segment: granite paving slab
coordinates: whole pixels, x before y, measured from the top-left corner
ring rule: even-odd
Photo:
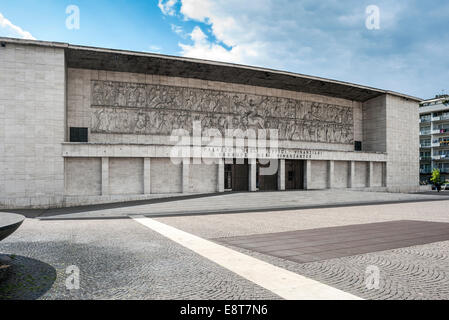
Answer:
[[[223,238],[217,238],[216,241],[265,254],[293,261],[303,263],[368,253],[436,242],[449,240],[449,223],[425,221],[401,220],[395,221],[351,225],[275,233]]]

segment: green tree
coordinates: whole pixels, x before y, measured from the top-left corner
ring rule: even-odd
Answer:
[[[449,105],[449,95],[447,94],[438,94],[434,97],[438,99],[442,98],[446,98],[442,101],[442,105],[443,104],[447,106]]]
[[[432,172],[432,176],[430,180],[432,183],[436,185],[437,184],[441,184],[441,181],[440,170],[436,168],[434,168]]]

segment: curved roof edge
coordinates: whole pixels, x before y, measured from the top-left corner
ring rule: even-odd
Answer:
[[[68,53],[68,66],[75,68],[88,68],[101,70],[158,74],[170,76],[185,77],[260,86],[318,94],[363,102],[384,94],[388,94],[419,102],[424,99],[393,91],[380,89],[348,82],[297,73],[254,66],[192,58],[126,50],[104,48],[76,45],[72,45],[68,43],[21,39],[0,37],[0,42],[51,47],[65,49]]]

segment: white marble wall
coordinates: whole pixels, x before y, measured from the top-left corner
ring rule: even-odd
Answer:
[[[355,172],[354,187],[359,188],[368,186],[368,169],[369,163],[367,162],[355,162]]]
[[[328,188],[329,174],[328,161],[325,161],[319,160],[317,161],[312,161],[311,170],[311,177],[312,175],[311,183],[308,188],[311,189],[324,189]]]
[[[195,164],[191,163],[190,165],[188,178],[189,182],[188,184],[189,186],[187,192],[192,193],[212,193],[217,191],[218,164]]]
[[[172,163],[169,158],[155,158],[151,160],[151,193],[155,194],[162,193],[182,193],[182,165]]]
[[[409,100],[398,96],[388,94],[383,96],[373,99],[363,104],[363,130],[364,138],[363,151],[373,151],[386,152],[388,157],[385,176],[387,186],[389,191],[396,192],[418,191],[419,181],[419,107],[418,102]],[[379,180],[374,182],[379,185]]]
[[[398,192],[417,191],[419,184],[419,106],[417,102],[410,101],[403,98],[391,95],[386,95],[387,111],[387,153],[388,157],[386,177],[388,188],[392,191]]]
[[[103,183],[101,170],[102,170],[102,158],[67,158],[65,161],[65,194],[69,196],[86,195],[84,196],[93,195],[102,195],[102,187]]]
[[[65,58],[63,49],[7,43],[5,47],[0,47],[0,207],[14,207],[47,206],[61,203],[64,195],[64,161],[61,150],[65,135]]]
[[[143,162],[143,158],[109,158],[109,195],[116,195],[139,194],[144,194],[144,181]]]
[[[334,164],[334,171],[333,188],[346,188],[348,187],[348,183],[349,173],[350,162],[346,161],[335,161]]]

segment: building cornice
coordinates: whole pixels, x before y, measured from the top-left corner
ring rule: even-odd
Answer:
[[[266,68],[200,59],[133,51],[74,45],[66,43],[8,38],[0,37],[0,42],[59,48],[66,50],[68,67],[75,68],[163,75],[168,76],[190,78],[250,85],[264,87],[310,93],[363,102],[387,94],[418,102],[423,99],[404,94],[337,80]]]

